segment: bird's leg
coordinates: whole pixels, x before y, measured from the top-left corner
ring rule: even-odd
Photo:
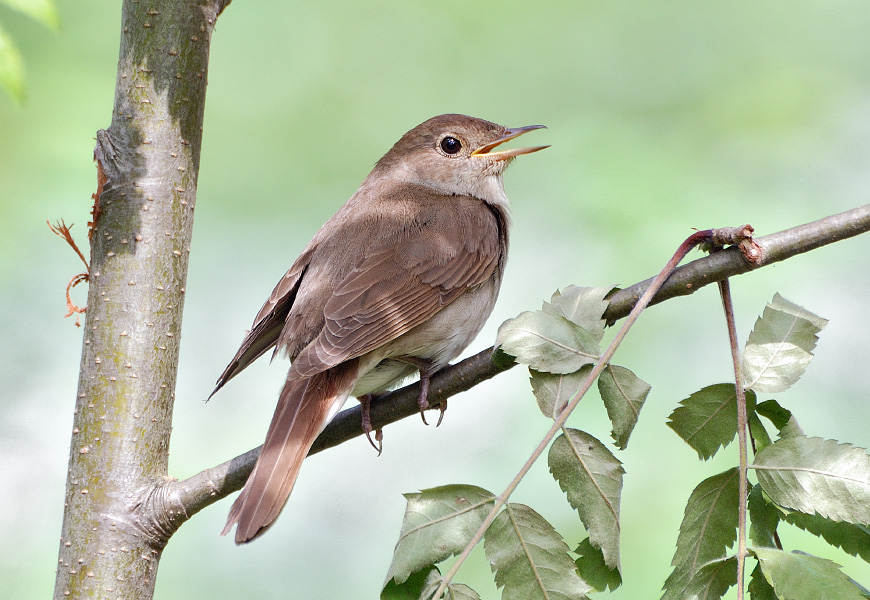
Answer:
[[[382,450],[383,431],[380,428],[375,431],[375,440],[379,443],[375,444],[371,437],[371,433],[373,429],[370,417],[370,412],[371,400],[375,397],[371,394],[366,394],[357,398],[361,405],[362,423],[362,428],[369,442],[377,451],[380,457]]]
[[[410,357],[402,356],[400,357],[393,357],[393,359],[414,366],[419,370],[420,376],[420,391],[418,397],[418,405],[423,423],[428,425],[423,412],[431,407],[428,401],[428,394],[430,387],[430,378],[438,370],[431,361],[417,357]],[[446,407],[446,401],[442,401],[439,407],[440,411],[440,415],[436,427],[441,424]]]

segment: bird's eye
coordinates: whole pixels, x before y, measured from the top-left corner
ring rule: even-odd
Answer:
[[[458,153],[462,149],[462,145],[460,141],[456,138],[451,136],[447,136],[441,140],[440,145],[441,149],[445,154],[452,155]]]

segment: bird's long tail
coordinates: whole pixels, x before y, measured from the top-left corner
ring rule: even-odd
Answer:
[[[289,497],[298,474],[301,464],[337,402],[343,403],[351,391],[357,378],[358,364],[354,359],[307,378],[294,378],[292,370],[282,390],[259,458],[241,493],[231,508],[226,525],[222,532],[224,536],[237,524],[235,540],[238,544],[250,541],[265,531],[277,517]]]

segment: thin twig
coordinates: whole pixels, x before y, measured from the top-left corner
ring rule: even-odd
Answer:
[[[85,312],[87,307],[79,307],[72,302],[70,295],[71,289],[83,281],[89,281],[90,268],[86,259],[74,240],[70,230],[74,224],[67,226],[62,219],[53,226],[46,219],[46,222],[51,231],[66,241],[68,245],[72,248],[82,261],[85,267],[85,272],[73,276],[66,286],[66,302],[68,311],[64,318],[67,318],[74,314],[80,314]],[[81,326],[77,315],[75,325]]]
[[[685,240],[678,249],[636,304],[611,343],[602,355],[584,382],[561,413],[556,418],[553,424],[521,469],[502,494],[497,497],[493,507],[477,531],[449,570],[444,576],[438,589],[432,598],[437,599],[441,598],[450,583],[475,546],[480,542],[487,530],[520,482],[557,434],[561,431],[569,416],[600,374],[608,364],[617,349],[641,313],[655,294],[689,251],[699,244],[708,241],[714,237],[714,229],[697,232]]]
[[[737,405],[737,426],[739,453],[739,482],[738,509],[738,539],[737,562],[737,600],[744,600],[744,580],[746,549],[746,535],[747,485],[748,454],[746,433],[748,420],[747,416],[746,401],[733,309],[729,280],[725,279],[718,283],[727,324],[735,378]]]

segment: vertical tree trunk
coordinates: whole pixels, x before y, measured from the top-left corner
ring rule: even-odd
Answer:
[[[55,598],[75,597],[140,599],[152,597],[160,554],[173,529],[171,518],[155,525],[138,511],[166,476],[185,287],[197,183],[210,41],[216,19],[229,0],[124,0],[120,52],[113,117],[108,130],[98,132],[95,154],[99,173],[91,240],[90,284],[72,439],[55,594]]]

